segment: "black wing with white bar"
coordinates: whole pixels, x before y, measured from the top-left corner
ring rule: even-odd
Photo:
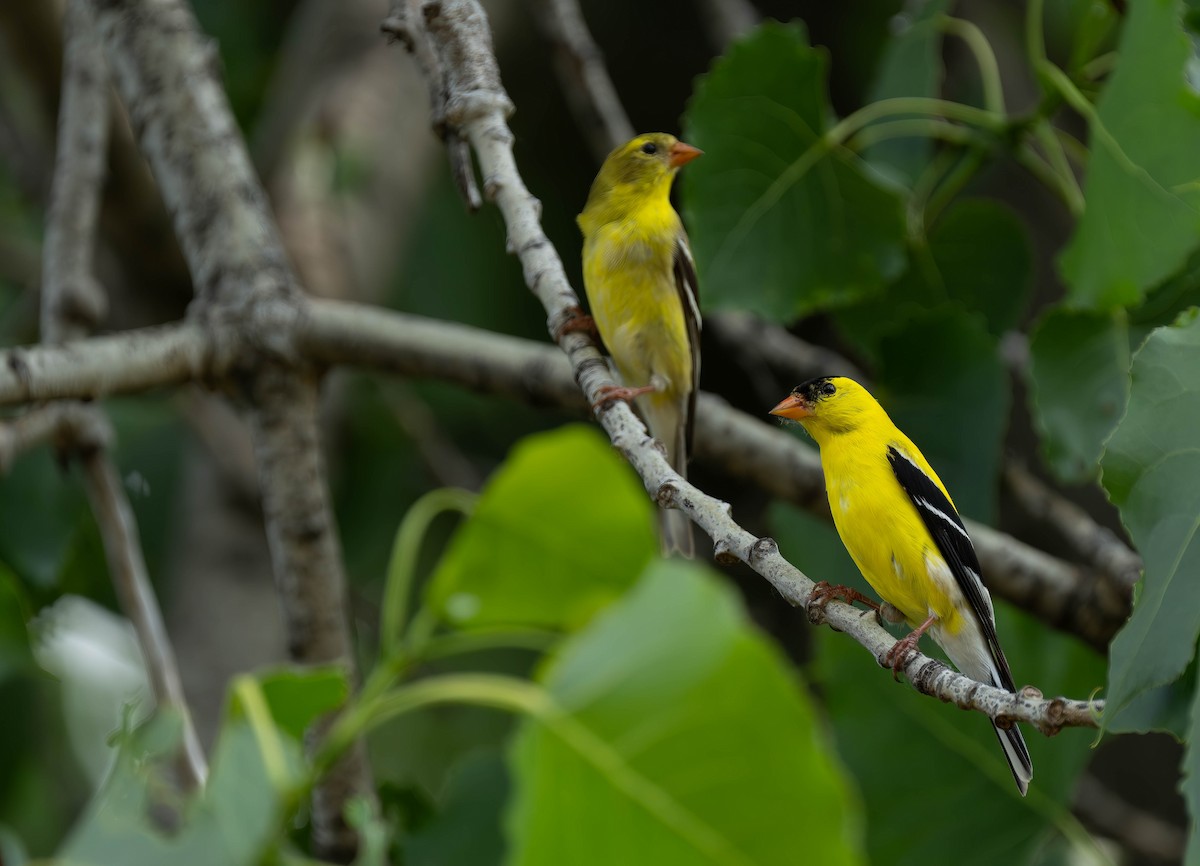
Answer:
[[[689,397],[686,424],[686,449],[689,457],[692,452],[696,398],[699,390],[700,364],[700,343],[701,317],[698,299],[698,285],[694,261],[685,235],[681,235],[676,244],[673,263],[674,276],[687,327],[692,362],[693,378]]]
[[[1001,685],[1015,693],[1015,687],[1010,670],[1001,650],[995,628],[993,608],[981,577],[981,570],[976,553],[960,517],[949,499],[926,473],[905,454],[893,446],[888,447],[888,457],[897,481],[914,506],[976,615],[994,661],[1003,681]]]

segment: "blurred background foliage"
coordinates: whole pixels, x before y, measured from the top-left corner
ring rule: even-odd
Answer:
[[[1187,314],[1200,296],[1200,98],[1197,94],[1197,6],[1182,0],[962,0],[753,3],[765,23],[731,41],[716,0],[583,0],[583,11],[635,128],[678,133],[707,153],[685,171],[678,194],[699,267],[706,316],[748,311],[849,359],[938,470],[963,512],[1069,559],[1077,553],[1024,512],[1002,479],[1009,464],[1028,468],[1134,543],[1148,566],[1133,618],[1105,657],[1001,602],[998,628],[1018,679],[1051,693],[1113,700],[1100,745],[1088,731],[1028,737],[1037,773],[1028,799],[1018,798],[985,722],[896,686],[852,642],[808,625],[751,571],[658,560],[651,503],[601,435],[559,409],[526,406],[441,385],[333,371],[324,389],[328,456],[366,685],[341,734],[367,733],[380,804],[355,803],[361,864],[770,863],[1199,863],[1193,660],[1199,624],[1195,430],[1200,428],[1200,326]],[[203,796],[180,804],[160,772],[178,739],[177,719],[149,722],[137,648],[118,618],[100,543],[73,466],[39,451],[4,468],[0,514],[0,864],[59,854],[75,863],[309,863],[303,798],[317,771],[302,758],[298,733],[347,693],[337,673],[288,670],[245,430],[218,397],[199,391],[106,402],[118,432],[117,451],[213,773]],[[197,18],[218,46],[226,88],[307,289],[545,341],[545,315],[524,285],[495,209],[465,215],[428,126],[425,89],[408,58],[377,36],[383,2],[193,0]],[[59,3],[0,4],[0,341],[35,341],[40,248],[60,82]],[[577,214],[597,167],[562,95],[534,0],[491,0],[487,6],[513,115],[517,159],[574,285],[579,286]],[[115,329],[177,319],[189,301],[189,280],[146,172],[121,128],[114,134],[98,264]],[[694,463],[691,477],[813,578],[864,586],[830,527],[729,478],[719,466]],[[705,330],[703,387],[758,415],[795,385],[745,347],[720,339],[720,326]]]

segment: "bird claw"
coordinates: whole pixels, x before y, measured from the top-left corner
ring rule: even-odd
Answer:
[[[894,680],[899,681],[899,675],[913,653],[916,652],[920,634],[914,632],[896,642],[887,652],[884,659],[885,667],[891,668]]]
[[[594,413],[598,413],[613,403],[619,401],[629,402],[638,396],[658,390],[655,386],[651,385],[634,388],[612,385],[610,386],[602,386],[597,392],[598,398],[592,407]]]
[[[842,585],[834,585],[826,581],[818,581],[810,593],[807,608],[824,608],[830,600],[837,598],[849,604],[859,602],[876,611],[880,611],[880,605],[872,599],[849,587]]]
[[[581,332],[589,334],[595,341],[599,342],[599,333],[593,317],[584,313],[580,307],[572,306],[567,311],[569,318],[558,327],[554,335],[555,342],[560,341],[565,334]]]

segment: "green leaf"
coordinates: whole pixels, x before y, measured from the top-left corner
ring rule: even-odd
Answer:
[[[840,151],[829,154],[819,142],[831,113],[826,94],[826,57],[809,45],[802,25],[766,23],[741,40],[700,79],[684,120],[685,137],[706,153],[683,173],[684,199],[706,307],[746,309],[771,320],[787,322],[813,309],[849,303],[875,292],[904,269],[905,227],[901,197],[871,176],[858,159]]]
[[[340,707],[348,696],[349,688],[344,668],[330,666],[323,668],[285,668],[259,675],[260,684],[275,724],[298,741],[302,741],[306,730],[317,718]]]
[[[470,864],[474,866],[500,866],[506,848],[501,825],[502,811],[509,792],[508,772],[503,757],[496,751],[490,749],[472,754],[455,766],[440,802],[438,815],[429,823],[410,835],[405,844],[405,863],[409,866],[442,866],[446,864]]]
[[[428,602],[443,617],[461,628],[515,623],[576,629],[630,586],[657,550],[653,527],[654,509],[634,474],[593,426],[569,425],[551,432],[528,437],[514,448],[508,461],[495,473],[484,490],[472,516],[461,525],[428,587]]]
[[[929,251],[935,270],[929,277],[940,284],[947,298],[960,302],[965,308],[982,314],[987,330],[997,337],[1017,326],[1028,302],[1032,280],[1032,253],[1026,228],[1020,219],[1007,207],[985,199],[966,199],[957,202],[947,210],[934,226],[929,238]]]
[[[900,30],[892,32],[880,61],[868,102],[876,102],[894,97],[915,96],[932,97],[938,94],[944,72],[941,56],[943,33],[936,19],[946,11],[950,0],[927,0],[913,18],[901,12],[893,19],[901,21]],[[880,142],[865,151],[864,156],[874,165],[885,165],[912,184],[928,163],[933,150],[932,140],[926,137],[911,137]]]
[[[1139,694],[1177,679],[1192,659],[1200,626],[1200,584],[1193,578],[1200,566],[1200,453],[1195,432],[1200,428],[1200,320],[1193,309],[1172,326],[1155,330],[1134,357],[1128,410],[1109,441],[1102,461],[1104,485],[1145,564],[1143,580],[1131,617],[1112,642],[1105,725]]]
[[[1178,0],[1147,0],[1130,5],[1120,47],[1121,62],[1098,102],[1100,129],[1092,128],[1092,153],[1085,191],[1087,209],[1059,262],[1064,277],[1070,286],[1069,302],[1073,305],[1102,311],[1137,303],[1148,288],[1176,272],[1200,242],[1200,148],[1180,144],[1200,142],[1200,97],[1188,84],[1185,73],[1193,52],[1181,22],[1182,7]]]
[[[985,522],[992,522],[996,509],[995,490],[1010,399],[1007,375],[998,356],[995,338],[987,332],[980,318],[949,307],[909,318],[902,329],[883,338],[880,349],[879,396],[897,426],[918,446],[948,489],[960,513]]]
[[[26,623],[30,615],[25,594],[17,579],[7,567],[0,563],[0,682],[16,674],[33,670],[34,664]]]
[[[732,590],[695,564],[659,560],[627,597],[566,645],[543,679],[557,706],[550,714],[525,721],[510,754],[515,792],[508,823],[512,866],[636,863],[673,864],[795,864],[800,844],[807,862],[826,864],[859,863],[857,806],[829,752],[825,731],[785,662],[746,621]],[[802,841],[784,815],[803,815],[806,830]]]
[[[1124,314],[1075,311],[1056,308],[1043,317],[1030,337],[1031,362],[1029,371],[1031,408],[1048,464],[1059,478],[1072,483],[1097,479],[1103,444],[1124,412],[1129,393],[1130,354],[1128,328]]]

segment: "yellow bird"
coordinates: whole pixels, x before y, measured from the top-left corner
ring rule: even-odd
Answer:
[[[927,631],[962,673],[980,682],[1015,693],[1014,681],[997,636],[993,608],[973,545],[944,485],[916,446],[895,426],[881,406],[861,385],[845,377],[813,379],[795,388],[770,414],[800,422],[819,445],[830,506],[838,533],[860,571],[882,599],[916,629],[889,651],[889,660],[897,670],[915,648],[921,635]],[[1032,776],[1031,758],[1016,725],[1007,730],[994,726],[1020,792],[1024,796]],[[823,595],[858,596],[839,587],[824,589]]]
[[[697,301],[695,269],[682,223],[669,201],[670,188],[677,170],[702,152],[668,134],[643,134],[613,150],[603,163],[578,222],[583,235],[583,272],[585,289],[596,328],[611,354],[624,387],[609,388],[596,406],[615,400],[633,400],[652,433],[665,447],[669,463],[684,478],[691,447],[693,423],[700,368],[699,339],[701,320]],[[660,522],[664,553],[676,551],[689,558],[693,552],[691,524],[680,511],[663,511]]]

